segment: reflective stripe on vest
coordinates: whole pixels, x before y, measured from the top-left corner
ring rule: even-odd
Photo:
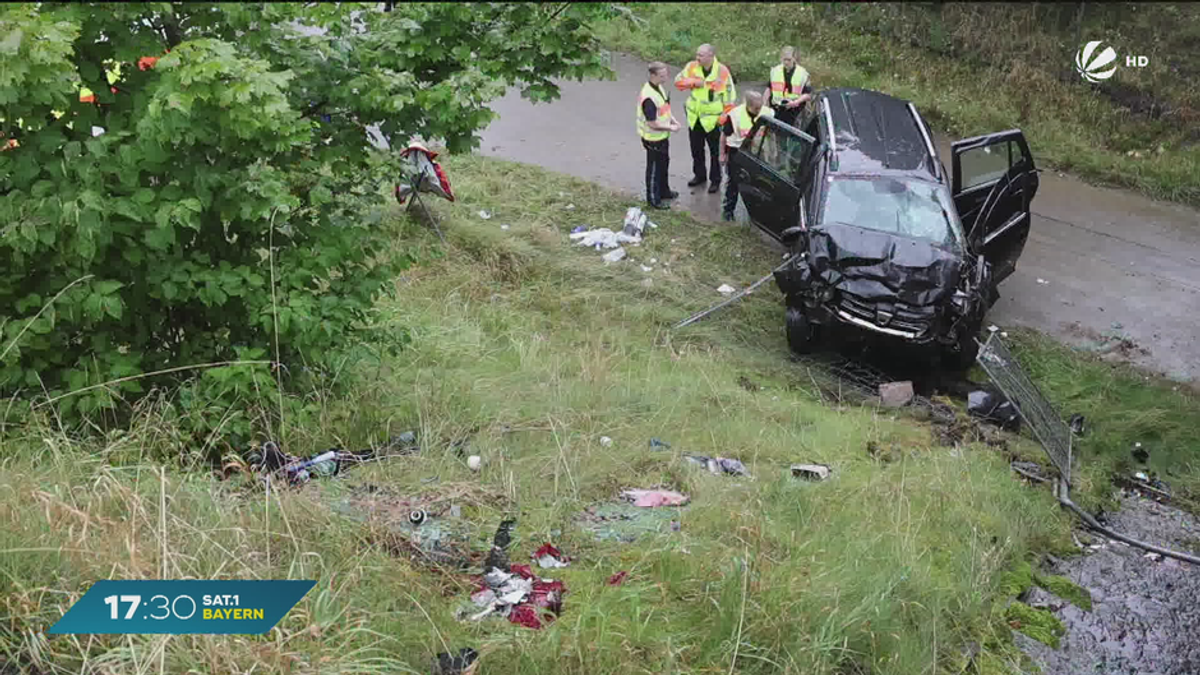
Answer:
[[[736,99],[736,92],[729,69],[714,58],[709,74],[705,76],[698,61],[691,61],[675,79],[692,79],[703,80],[706,86],[692,89],[685,106],[688,119],[688,129],[693,128],[698,120],[705,131],[710,133],[717,125],[719,116],[730,108]],[[709,97],[710,90],[713,94],[710,102]]]
[[[732,122],[734,132],[732,136],[726,136],[726,145],[731,148],[740,148],[742,142],[749,134],[757,117],[752,118],[749,113],[744,103],[721,116],[721,125],[728,119]],[[763,105],[759,113],[758,117],[766,116],[770,117],[775,114],[770,107]]]
[[[652,100],[657,107],[657,116],[656,121],[664,125],[670,124],[671,114],[669,101],[657,89],[648,82],[644,84],[637,102],[637,130],[640,137],[648,142],[660,141],[669,137],[670,132],[651,129],[648,125],[643,110],[643,104],[646,99]]]
[[[791,78],[791,92],[785,91],[784,69],[781,63],[773,67],[770,73],[770,88],[775,98],[784,101],[789,101],[800,97],[809,77],[807,70],[797,64]]]

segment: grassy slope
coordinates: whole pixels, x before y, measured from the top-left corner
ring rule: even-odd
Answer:
[[[941,132],[962,138],[1019,126],[1024,131],[1040,165],[1070,171],[1095,182],[1131,188],[1156,198],[1200,205],[1200,144],[1185,145],[1182,132],[1164,135],[1151,132],[1160,125],[1133,121],[1109,100],[1075,82],[1063,83],[1039,66],[1017,62],[1006,69],[958,62],[854,28],[853,21],[870,21],[851,12],[888,11],[880,8],[846,7],[835,13],[827,4],[760,3],[740,5],[736,12],[720,4],[631,4],[641,23],[620,18],[598,27],[605,42],[613,49],[631,52],[645,58],[681,63],[691,58],[697,45],[706,41],[718,46],[718,56],[743,81],[763,81],[776,62],[780,45],[794,44],[818,87],[853,86],[879,90],[914,102]],[[1064,58],[1071,59],[1074,52],[1064,49]]]
[[[426,672],[431,654],[468,645],[482,649],[486,672],[725,672],[736,648],[740,671],[824,673],[845,672],[917,673],[936,657],[943,668],[959,673],[961,647],[981,641],[990,673],[1014,659],[1003,618],[1003,572],[1033,551],[1069,548],[1068,520],[1049,494],[1014,481],[1002,455],[982,447],[934,448],[926,427],[868,408],[834,408],[819,402],[807,368],[787,360],[778,299],[771,287],[682,333],[670,334],[662,327],[717,299],[716,285],[749,283],[774,259],[757,238],[737,229],[698,225],[683,215],[665,214],[632,260],[605,267],[599,253],[571,248],[565,234],[578,223],[618,226],[629,202],[588,184],[528,167],[471,157],[446,161],[461,201],[435,205],[452,246],[439,258],[430,232],[408,225],[403,243],[427,261],[397,281],[400,299],[387,309],[415,335],[411,348],[393,362],[357,364],[356,397],[342,403],[322,401],[320,418],[288,436],[292,452],[318,451],[337,441],[354,447],[413,425],[426,445],[421,455],[359,468],[346,478],[275,495],[268,509],[261,491],[167,468],[165,484],[147,455],[163,440],[153,415],[103,448],[72,443],[51,428],[33,428],[6,442],[0,465],[0,651],[49,672],[132,672],[133,663],[156,662],[161,637],[47,637],[41,634],[96,578],[313,578],[318,586],[266,637],[179,636],[165,641],[164,672],[233,672]],[[526,555],[547,539],[579,559],[561,574],[569,589],[563,619],[541,633],[503,623],[459,624],[452,613],[470,593],[465,575],[426,572],[380,547],[381,524],[352,521],[333,506],[355,486],[370,482],[413,497],[454,495],[482,548],[504,513],[519,517],[515,555]],[[1181,440],[1186,421],[1173,393],[1146,388],[1098,362],[1085,362],[1026,338],[1021,344],[1055,390],[1096,421],[1096,437],[1118,446],[1128,423],[1143,431],[1147,421],[1119,407],[1127,395],[1158,410],[1156,424]],[[595,542],[571,523],[572,514],[624,487],[666,483],[692,496],[680,532],[628,545]],[[682,451],[739,457],[755,479],[710,476],[681,458]],[[836,477],[822,484],[795,483],[785,468],[795,461],[829,462]],[[448,444],[476,427],[471,446],[488,464],[475,476]],[[864,450],[869,440],[898,449],[898,461],[879,463]],[[622,568],[632,573],[623,587],[606,587],[604,579]],[[671,451],[649,452],[651,436],[671,442]],[[762,387],[751,393],[737,383],[743,375]],[[638,266],[653,257],[660,261],[649,275]],[[163,495],[167,506],[165,540],[160,526]],[[1066,368],[1084,368],[1085,377],[1064,377]],[[1117,407],[1102,416],[1091,402]],[[1026,440],[1020,452],[1038,456]]]

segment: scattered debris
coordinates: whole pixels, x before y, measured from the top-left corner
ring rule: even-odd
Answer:
[[[1140,442],[1135,442],[1133,449],[1131,450],[1131,454],[1135,460],[1142,464],[1148,463],[1149,457],[1149,451],[1144,448]]]
[[[1045,280],[1045,279],[1039,278],[1036,280],[1039,285],[1048,285],[1048,281]]]
[[[473,471],[477,472],[481,469],[482,463],[482,458],[478,455],[471,455],[467,460],[467,464],[469,469]]]
[[[569,566],[570,559],[562,554],[558,549],[549,543],[545,543],[531,556],[538,564],[542,568],[558,568]]]
[[[901,381],[879,384],[879,393],[883,406],[893,408],[898,408],[907,405],[914,397],[913,383],[910,381]]]
[[[623,584],[628,575],[628,571],[621,571],[611,576],[607,581],[607,584],[611,586],[617,586]]]
[[[657,264],[657,262],[658,262],[656,258],[651,258],[649,262],[652,264]]]
[[[830,467],[826,465],[814,464],[797,464],[791,466],[791,472],[793,476],[812,481],[822,481],[828,479],[831,473]]]
[[[471,675],[476,669],[478,653],[474,648],[461,648],[456,656],[449,653],[438,653],[432,671],[433,675]]]
[[[622,232],[614,232],[606,227],[598,229],[572,233],[569,238],[580,246],[594,247],[598,250],[602,248],[613,249],[620,247],[622,243],[640,243],[640,237],[632,237]]]
[[[981,389],[968,393],[968,413],[972,416],[996,425],[1006,430],[1016,432],[1020,427],[1020,416],[1016,406],[999,391],[990,389]]]
[[[1150,560],[1154,562],[1159,562],[1163,560],[1163,555],[1158,553],[1152,552],[1148,552],[1143,557]]]
[[[649,266],[644,265],[640,265],[643,272],[648,273],[652,272],[653,268]]]
[[[516,521],[512,519],[506,519],[500,523],[494,536],[492,548],[489,552],[484,564],[485,573],[495,568],[508,569],[509,562],[506,550],[511,542],[511,531]]]
[[[627,211],[624,221],[622,231],[625,235],[641,239],[648,222],[647,216],[637,207],[630,207]]]
[[[604,261],[610,263],[620,261],[626,257],[626,251],[622,248],[618,248],[602,256]]]
[[[611,447],[614,441],[609,437],[603,435],[599,440],[600,444],[604,447]]]
[[[500,227],[501,230],[508,230],[510,229],[510,225],[506,224],[502,224]]]
[[[744,375],[738,377],[738,383],[741,388],[748,392],[753,393],[758,391],[760,387]]]
[[[686,459],[706,467],[710,473],[715,475],[728,474],[744,476],[748,475],[746,468],[740,460],[718,457],[712,457],[693,455],[683,455]]]
[[[588,225],[579,225],[572,229],[571,234],[574,234],[586,232],[588,229]]]
[[[1069,418],[1068,424],[1070,429],[1075,435],[1082,436],[1085,432],[1085,418],[1082,414],[1076,413]]]
[[[601,504],[590,506],[576,517],[581,527],[591,532],[598,541],[613,541],[625,543],[631,543],[644,536],[672,531],[671,523],[675,522],[676,512],[672,509],[662,509],[642,508],[626,502]]]
[[[661,506],[679,506],[688,502],[688,497],[677,492],[661,489],[648,490],[644,489],[631,489],[622,491],[622,496],[631,501],[634,506],[646,508],[651,508]]]
[[[472,602],[483,610],[469,617],[474,622],[493,614],[507,618],[510,622],[536,629],[553,620],[562,612],[562,596],[567,592],[563,582],[537,578],[528,565],[511,565],[508,572],[498,567],[493,567],[478,580],[479,588],[471,597]]]
[[[650,438],[649,445],[651,450],[670,449],[671,445],[657,438]]]
[[[574,210],[576,206],[572,203],[565,206],[566,211],[567,210]]]
[[[417,509],[409,513],[409,521],[412,526],[418,527],[428,519],[428,513],[423,509]]]
[[[735,288],[727,284],[723,284],[716,290],[720,293],[724,295],[729,295],[737,291]]]
[[[481,210],[477,213],[479,217],[484,220],[488,220],[492,217],[490,212],[485,210]]]

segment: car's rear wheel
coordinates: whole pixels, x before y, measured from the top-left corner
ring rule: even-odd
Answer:
[[[787,336],[790,349],[797,354],[810,354],[814,349],[817,342],[817,327],[800,308],[793,307],[787,307],[785,319]]]

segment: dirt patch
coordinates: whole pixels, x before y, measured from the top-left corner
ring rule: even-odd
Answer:
[[[1092,607],[1090,612],[1041,588],[1032,589],[1025,600],[1029,605],[1051,610],[1067,629],[1057,650],[1020,634],[1013,635],[1019,646],[1046,673],[1064,675],[1104,673],[1134,673],[1172,675],[1200,672],[1200,569],[1186,563],[1151,555],[1139,549],[1100,537],[1080,537],[1085,540],[1085,555],[1069,560],[1052,560],[1049,571],[1063,576],[1091,593]],[[1129,495],[1123,497],[1121,510],[1109,518],[1114,531],[1178,550],[1194,552],[1200,525],[1189,513],[1142,498]]]

